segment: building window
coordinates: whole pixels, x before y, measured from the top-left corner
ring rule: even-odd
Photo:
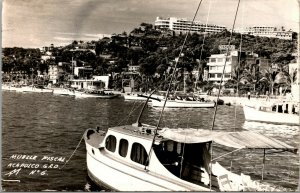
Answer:
[[[210,58],[210,62],[216,62],[216,58]]]
[[[217,62],[222,62],[223,60],[223,58],[219,58],[218,57]]]
[[[226,58],[226,62],[230,62],[232,60],[230,58]]]
[[[146,166],[147,164],[148,166],[148,157],[147,153],[145,149],[141,144],[137,143],[133,143],[130,158],[131,156],[131,160],[138,163]]]
[[[115,152],[116,148],[116,137],[112,135],[110,135],[106,138],[106,141],[105,145],[106,149],[112,152]]]
[[[222,74],[217,74],[217,78],[221,78],[222,76]]]
[[[128,150],[128,141],[124,139],[121,139],[120,142],[119,148],[119,152],[120,156],[125,157],[126,157]]]

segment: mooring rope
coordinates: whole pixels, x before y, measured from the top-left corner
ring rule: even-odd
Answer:
[[[70,157],[69,158],[65,163],[60,169],[63,169],[64,167],[69,161],[73,156],[79,147],[84,136],[84,134],[83,134],[80,140],[75,149],[72,153]]]

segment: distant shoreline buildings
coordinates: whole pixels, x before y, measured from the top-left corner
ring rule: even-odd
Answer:
[[[251,35],[264,37],[275,38],[283,39],[288,40],[292,40],[292,37],[293,31],[290,30],[286,31],[283,27],[279,28],[274,27],[258,26],[254,26],[256,27],[252,27],[240,28],[233,31],[243,34],[246,34]]]
[[[225,26],[221,26],[209,24],[208,25],[204,24],[199,21],[194,21],[192,26],[191,29],[190,28],[192,21],[185,18],[170,17],[168,18],[157,17],[154,25],[155,29],[162,30],[170,30],[175,32],[176,33],[185,33],[189,31],[190,30],[190,32],[203,33],[216,33],[221,32],[227,28]]]
[[[189,31],[192,33],[218,33],[228,29],[224,26],[220,25],[208,24],[207,25],[198,21],[194,21],[192,26],[191,28],[192,20],[191,20],[184,18],[170,17],[168,18],[156,17],[154,24],[155,29],[159,30],[168,31],[173,31],[176,33],[186,33]],[[233,30],[237,33],[246,34],[256,36],[267,37],[272,38],[276,38],[288,40],[292,40],[293,31],[290,30],[286,31],[283,27],[279,28],[275,27],[257,26],[253,26],[255,27],[250,27],[240,28]]]

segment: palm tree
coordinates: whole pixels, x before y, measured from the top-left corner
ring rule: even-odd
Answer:
[[[275,81],[276,76],[278,73],[278,71],[273,71],[273,73],[271,69],[267,69],[263,77],[261,79],[260,78],[258,82],[263,83],[265,83],[269,85],[269,94],[270,92],[273,96],[274,92],[274,86],[276,82]]]

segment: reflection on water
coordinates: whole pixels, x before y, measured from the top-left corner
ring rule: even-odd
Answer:
[[[2,188],[6,191],[81,191],[95,191],[102,190],[92,184],[87,177],[85,154],[85,146],[82,142],[70,161],[62,168],[58,169],[48,168],[47,175],[29,175],[30,169],[24,169],[17,175],[5,175],[12,170],[7,166],[13,162],[10,158],[13,154],[35,155],[39,157],[46,156],[61,156],[67,159],[71,156],[86,129],[98,126],[103,129],[113,126],[134,123],[144,103],[127,101],[121,98],[108,100],[98,99],[76,99],[72,97],[60,96],[54,96],[50,94],[3,92],[2,109],[2,179],[9,180],[20,180],[20,182],[2,182]],[[214,129],[228,131],[251,130],[272,136],[291,145],[299,144],[299,128],[295,127],[252,123],[245,122],[242,108],[233,106],[219,106]],[[297,189],[299,173],[299,159],[297,155],[287,153],[277,154],[279,153],[267,155],[264,177],[269,183],[293,190]],[[177,128],[175,127],[211,129],[214,108],[201,108],[197,109],[169,109],[162,116],[161,127]],[[221,164],[234,172],[250,175],[257,180],[261,179],[263,150],[242,150],[218,159]],[[146,109],[141,121],[156,126],[161,109],[155,109],[150,106]],[[214,145],[214,158],[233,150]],[[28,160],[23,160],[24,163],[32,163]]]

